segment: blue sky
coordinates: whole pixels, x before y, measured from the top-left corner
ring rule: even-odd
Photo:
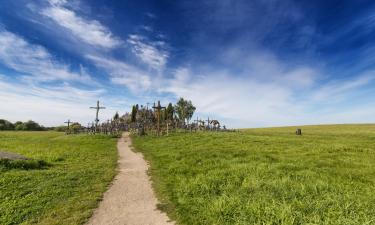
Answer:
[[[305,124],[375,122],[375,3],[371,1],[336,1],[242,0],[163,1],[129,0],[34,0],[0,0],[0,99],[2,103],[0,117],[13,121],[32,119],[47,125],[59,125],[68,118],[85,124],[93,120],[94,112],[89,109],[98,99],[108,108],[101,113],[101,119],[107,119],[117,111],[124,113],[134,103],[145,104],[160,100],[164,104],[175,101],[179,97],[190,99],[197,107],[197,116],[215,118],[230,127],[254,127]]]

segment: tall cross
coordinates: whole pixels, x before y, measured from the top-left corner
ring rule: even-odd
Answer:
[[[105,107],[100,106],[99,100],[98,102],[97,100],[97,106],[95,107],[90,107],[90,109],[96,109],[96,116],[95,123],[95,127],[97,127],[99,120],[98,116],[100,108],[101,109],[105,109]]]
[[[67,124],[67,126],[68,130],[69,130],[71,122],[69,118],[69,120],[65,122],[63,122]]]
[[[160,130],[160,121],[161,109],[165,109],[165,107],[163,107],[160,105],[160,101],[158,101],[158,105],[156,106],[155,107],[155,102],[153,108],[155,111],[156,109],[157,123],[157,130],[159,136]]]

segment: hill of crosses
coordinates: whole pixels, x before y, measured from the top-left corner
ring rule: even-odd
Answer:
[[[84,132],[90,134],[97,134],[118,135],[122,132],[127,131],[140,135],[167,135],[172,132],[188,132],[209,131],[213,131],[217,132],[221,131],[232,132],[236,130],[227,129],[225,125],[221,125],[218,120],[209,118],[201,119],[197,117],[196,119],[192,120],[196,108],[191,101],[180,98],[174,106],[171,102],[165,106],[162,105],[160,101],[154,102],[151,106],[150,102],[144,105],[137,104],[132,106],[131,112],[127,112],[121,116],[117,111],[113,118],[100,122],[99,115],[100,110],[104,110],[106,107],[101,106],[98,100],[95,107],[89,107],[96,110],[96,116],[94,122],[90,123],[86,126],[82,126],[81,124],[69,120],[65,122],[67,125],[66,134],[74,134]]]

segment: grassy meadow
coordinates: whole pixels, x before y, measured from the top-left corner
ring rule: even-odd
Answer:
[[[302,136],[294,135],[296,127],[250,129],[235,133],[209,133],[205,132],[174,134],[163,137],[133,137],[133,146],[144,154],[151,164],[150,172],[161,203],[159,207],[165,211],[180,224],[301,224],[375,224],[375,125],[328,125],[324,126],[302,126]]]
[[[24,165],[15,163],[11,164],[2,162],[0,164],[0,224],[4,225],[13,224],[70,224],[74,225],[83,224],[93,211],[106,188],[116,173],[117,152],[116,147],[117,139],[99,135],[94,136],[78,135],[72,135],[68,136],[57,132],[0,132],[0,151],[12,152],[21,154],[32,159]]]

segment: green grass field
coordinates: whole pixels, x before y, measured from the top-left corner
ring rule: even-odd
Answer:
[[[162,202],[159,207],[164,210],[180,224],[344,224],[375,224],[375,125],[333,125],[329,126],[308,126],[302,127],[303,136],[294,135],[295,127],[256,129],[245,130],[238,133],[212,133],[174,134],[167,137],[133,137],[133,144],[137,150],[142,151],[151,163],[151,173],[157,193]]]
[[[97,136],[75,135],[67,136],[62,133],[54,132],[0,132],[0,151],[19,153],[36,161],[40,160],[47,165],[40,168],[26,169],[6,166],[0,164],[0,225],[13,224],[70,224],[75,225],[84,223],[91,214],[116,172],[117,151],[116,146],[117,139],[104,136]]]

